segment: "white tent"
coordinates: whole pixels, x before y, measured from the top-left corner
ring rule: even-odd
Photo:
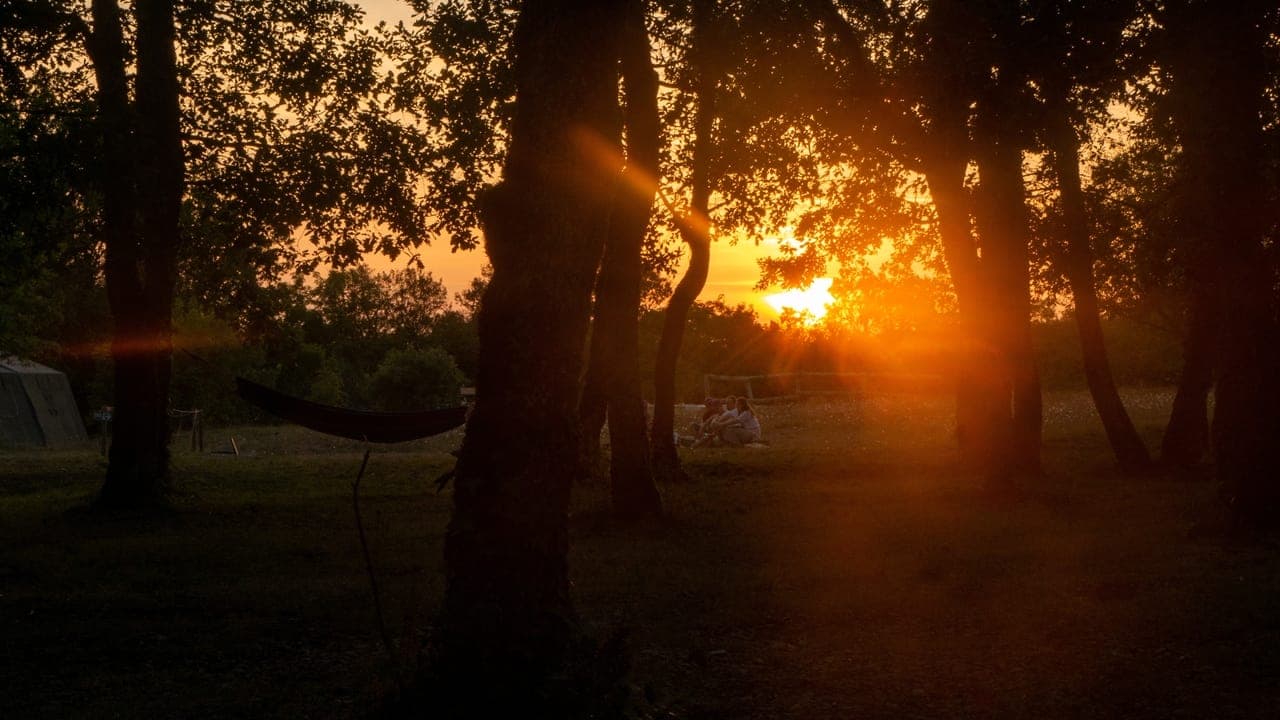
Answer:
[[[85,440],[87,436],[66,375],[49,367],[10,356],[0,356],[0,446],[50,446]]]

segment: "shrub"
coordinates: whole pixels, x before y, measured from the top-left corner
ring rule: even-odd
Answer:
[[[373,403],[378,409],[390,411],[403,411],[458,406],[460,402],[460,392],[463,382],[463,376],[452,357],[440,348],[397,348],[388,352],[379,366],[370,383]]]

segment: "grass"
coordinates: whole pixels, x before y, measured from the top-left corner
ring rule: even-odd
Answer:
[[[669,518],[659,527],[620,529],[607,520],[607,487],[587,486],[575,492],[572,561],[575,601],[586,625],[602,636],[619,625],[631,630],[635,680],[660,713],[689,718],[1110,717],[1280,717],[1280,556],[1271,548],[1191,538],[1187,531],[1215,505],[1215,488],[1202,480],[1124,479],[1115,472],[1084,393],[1048,396],[1044,475],[1021,504],[992,505],[954,468],[949,399],[910,397],[768,406],[761,409],[770,448],[690,450],[684,457],[695,483],[662,488]],[[349,501],[360,446],[292,428],[272,427],[209,432],[207,447],[226,445],[235,434],[242,457],[175,451],[180,493],[173,513],[157,519],[101,519],[83,510],[99,484],[104,464],[92,448],[0,453],[0,677],[6,678],[0,717],[345,717],[365,713],[391,676],[377,634]],[[431,481],[451,465],[457,434],[374,453],[361,497],[393,637],[416,638],[441,598],[440,555],[450,496],[435,493]],[[1152,447],[1171,400],[1167,391],[1144,390],[1126,396]]]

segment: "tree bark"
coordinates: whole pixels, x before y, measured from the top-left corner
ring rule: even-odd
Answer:
[[[1214,294],[1210,281],[1202,277],[1203,272],[1197,269],[1190,274],[1189,285],[1188,329],[1183,346],[1183,364],[1169,420],[1162,439],[1161,462],[1168,466],[1187,470],[1200,465],[1209,455],[1211,442],[1208,398],[1213,386],[1214,364],[1218,316]]]
[[[1230,8],[1203,0],[1170,3],[1168,26],[1175,52],[1171,62],[1174,121],[1180,135],[1184,178],[1183,228],[1189,241],[1205,249],[1213,261],[1211,277],[1219,319],[1215,364],[1215,409],[1212,424],[1214,467],[1235,522],[1241,526],[1280,528],[1280,458],[1273,445],[1280,432],[1280,333],[1277,328],[1276,268],[1272,266],[1265,244],[1267,231],[1275,222],[1274,198],[1267,195],[1266,144],[1262,121],[1267,85],[1265,20],[1274,5],[1258,0],[1233,4]]]
[[[1003,396],[1008,399],[1005,414],[1007,429],[1003,441],[1004,454],[1009,466],[991,477],[992,491],[1015,492],[1018,475],[1040,473],[1040,450],[1043,414],[1039,380],[1030,333],[1029,229],[1026,214],[1021,164],[1021,150],[1004,126],[1010,120],[1000,115],[1000,109],[986,109],[980,118],[976,154],[980,178],[978,211],[975,215],[982,243],[983,261],[991,291],[989,297],[992,320],[992,340],[997,349],[999,368],[1005,388]]]
[[[690,251],[690,264],[668,303],[655,361],[655,406],[651,440],[655,475],[662,480],[684,479],[675,445],[674,408],[676,397],[676,372],[688,314],[705,285],[709,269],[710,241],[709,201],[710,193],[710,159],[717,78],[711,63],[710,32],[712,28],[715,0],[693,0],[693,54],[697,69],[695,133],[692,162],[690,210],[685,217],[676,219],[679,230]]]
[[[1066,238],[1065,270],[1074,300],[1075,318],[1080,339],[1086,383],[1120,468],[1129,475],[1150,469],[1151,459],[1121,399],[1111,371],[1100,319],[1100,313],[1093,272],[1093,255],[1079,170],[1079,140],[1067,116],[1065,106],[1059,104],[1052,112],[1049,130],[1054,166],[1060,191]]]
[[[957,299],[960,335],[957,357],[957,439],[962,466],[985,477],[989,487],[1005,486],[1009,475],[1010,397],[1002,350],[996,333],[995,292],[988,256],[979,254],[979,236],[975,235],[976,198],[965,186],[965,178],[975,146],[970,133],[973,78],[967,65],[972,39],[980,29],[972,26],[976,15],[961,2],[939,2],[930,4],[925,23],[928,53],[923,59],[923,112],[925,121],[918,153],[937,215],[943,251]]]
[[[485,242],[494,271],[479,312],[480,357],[476,400],[456,466],[454,508],[445,541],[446,598],[438,627],[439,656],[433,667],[449,700],[442,701],[445,715],[550,717],[583,714],[570,697],[582,695],[571,668],[577,621],[570,598],[567,558],[569,489],[584,473],[580,453],[579,393],[594,280],[608,226],[613,186],[622,167],[596,150],[617,143],[617,64],[622,15],[621,1],[584,3],[567,0],[529,0],[522,5],[514,41],[516,104],[502,180],[482,200]]]
[[[607,387],[609,429],[611,446],[610,469],[612,506],[616,517],[630,521],[656,518],[662,514],[661,498],[654,481],[639,362],[639,320],[643,266],[642,249],[656,192],[659,148],[658,79],[651,62],[643,0],[628,2],[629,15],[623,38],[621,69],[626,93],[626,169],[614,203],[598,290],[597,329],[606,329],[613,348]]]
[[[601,268],[601,276],[597,278],[596,291],[596,308],[589,334],[587,368],[584,376],[583,387],[579,402],[579,414],[582,427],[582,456],[591,471],[600,465],[602,450],[600,436],[606,424],[608,407],[607,385],[611,371],[609,356],[617,341],[609,330],[601,325],[601,285],[606,265],[610,263],[610,249],[607,238]]]
[[[169,486],[168,404],[171,352],[171,323],[184,169],[181,141],[173,7],[172,0],[141,0],[135,5],[137,70],[135,109],[130,108],[124,66],[124,43],[118,4],[112,0],[93,0],[94,27],[89,46],[96,76],[104,146],[100,177],[104,198],[105,276],[113,319],[114,407],[112,443],[100,502],[107,506],[138,507],[163,502]]]
[[[939,150],[927,157],[925,174],[938,219],[944,257],[951,275],[957,299],[961,339],[957,354],[957,411],[956,432],[961,464],[973,471],[989,476],[1001,474],[1005,464],[1001,459],[1002,427],[1008,413],[1001,410],[1002,399],[1007,407],[1006,391],[997,371],[999,355],[991,341],[989,322],[989,288],[985,280],[971,225],[970,207],[963,181],[967,160],[947,148],[952,144],[944,141]]]

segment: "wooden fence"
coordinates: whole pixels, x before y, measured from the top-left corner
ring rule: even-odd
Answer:
[[[704,374],[704,395],[710,397],[717,385],[731,385],[733,391],[743,393],[748,398],[792,396],[832,395],[864,395],[874,393],[941,392],[951,390],[955,383],[941,374],[868,372],[845,373],[829,372],[796,372],[758,375],[730,375]]]

